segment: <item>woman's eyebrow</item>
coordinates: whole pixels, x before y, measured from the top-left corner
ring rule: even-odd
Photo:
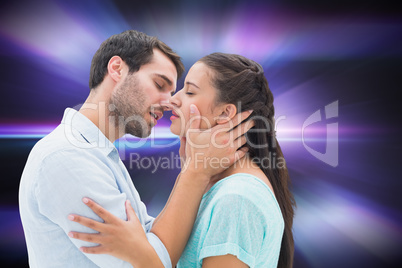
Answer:
[[[199,87],[197,85],[192,82],[186,82],[187,85],[191,85],[199,89]]]

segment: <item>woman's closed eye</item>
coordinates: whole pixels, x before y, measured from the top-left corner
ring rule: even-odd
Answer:
[[[189,91],[188,91],[184,94],[190,95],[194,95],[194,93]]]

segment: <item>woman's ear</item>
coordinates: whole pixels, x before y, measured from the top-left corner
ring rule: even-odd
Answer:
[[[221,109],[221,113],[217,118],[216,122],[219,124],[223,124],[231,120],[237,113],[237,109],[235,105],[233,104],[225,104]]]
[[[118,56],[114,56],[109,60],[107,68],[109,76],[116,82],[120,81],[120,80],[122,77],[122,71],[124,66],[123,65],[124,61]]]

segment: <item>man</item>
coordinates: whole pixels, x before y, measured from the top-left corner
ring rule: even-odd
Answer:
[[[177,78],[181,76],[184,69],[179,57],[167,45],[155,38],[136,31],[130,30],[111,37],[103,42],[93,58],[90,75],[90,94],[80,110],[66,109],[61,124],[51,133],[36,144],[30,154],[22,176],[19,195],[20,211],[28,250],[30,267],[132,267],[129,263],[108,255],[94,255],[82,253],[78,248],[93,244],[70,238],[67,234],[71,230],[86,232],[90,230],[69,220],[66,215],[73,213],[99,219],[90,209],[82,204],[81,200],[87,195],[118,217],[126,220],[125,201],[129,199],[146,233],[150,249],[149,254],[158,254],[156,266],[172,267],[176,264],[189,236],[203,192],[211,176],[223,171],[208,165],[195,165],[195,154],[203,154],[206,160],[210,157],[235,159],[244,156],[244,151],[235,151],[241,144],[232,145],[237,137],[230,132],[224,133],[222,139],[231,142],[232,146],[230,150],[210,146],[199,148],[187,148],[189,162],[186,170],[182,171],[167,205],[156,221],[148,215],[136,189],[112,142],[127,133],[139,137],[145,137],[149,135],[152,128],[162,116],[163,106],[175,90]],[[192,142],[196,144],[209,144],[213,131],[205,132],[196,129],[196,124],[193,120]],[[197,109],[193,110],[193,115],[197,116]],[[242,134],[249,129],[244,128]]]

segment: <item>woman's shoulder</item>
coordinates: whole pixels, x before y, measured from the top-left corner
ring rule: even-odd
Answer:
[[[267,206],[271,206],[274,208],[279,208],[274,194],[268,185],[259,178],[251,174],[243,173],[235,173],[218,181],[204,196],[205,201],[209,203],[246,203],[253,206],[267,208]]]
[[[244,173],[235,173],[220,180],[209,190],[213,192],[218,191],[229,194],[234,193],[247,196],[251,195],[256,192],[261,193],[265,193],[269,192],[269,193],[273,194],[269,186],[260,178],[252,174]]]

